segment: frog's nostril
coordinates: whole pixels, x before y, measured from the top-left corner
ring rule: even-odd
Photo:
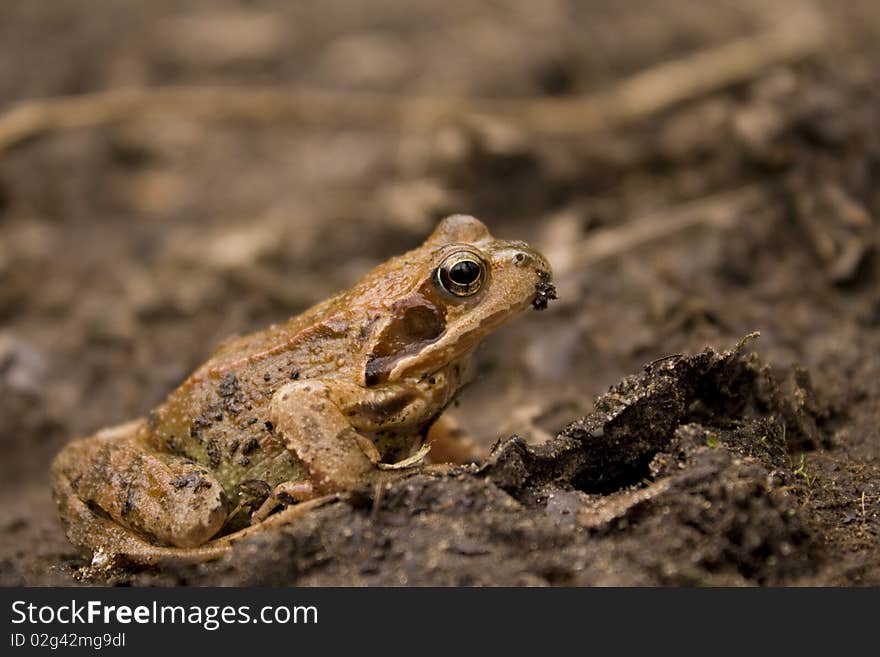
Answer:
[[[518,266],[522,266],[528,263],[530,259],[527,254],[522,252],[518,252],[514,255],[513,262]]]

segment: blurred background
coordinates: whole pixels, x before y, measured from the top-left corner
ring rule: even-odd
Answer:
[[[9,584],[28,580],[69,553],[48,492],[47,463],[66,440],[148,412],[225,338],[278,322],[347,287],[373,265],[422,241],[440,217],[458,211],[481,217],[498,237],[527,240],[545,252],[556,269],[560,298],[546,313],[529,313],[488,340],[478,354],[478,376],[451,411],[483,445],[512,432],[538,442],[591,409],[594,397],[647,362],[672,353],[733,345],[749,331],[763,332],[755,348],[776,367],[805,367],[828,420],[820,440],[800,446],[825,485],[808,499],[827,537],[849,552],[875,550],[880,491],[876,485],[880,305],[874,261],[880,205],[880,100],[877,65],[880,5],[869,0],[844,2],[681,0],[502,2],[307,1],[9,0],[0,3],[0,450],[0,558]],[[188,104],[186,94],[163,97],[138,92],[131,103],[112,104],[112,92],[166,88],[216,91],[210,110]],[[281,109],[251,89],[298,95]],[[89,99],[82,105],[64,106],[64,97]]]

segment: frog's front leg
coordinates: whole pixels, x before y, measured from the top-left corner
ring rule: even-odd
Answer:
[[[382,462],[382,456],[368,433],[383,429],[397,429],[406,424],[406,414],[417,415],[418,410],[412,407],[401,409],[382,401],[382,393],[346,384],[352,389],[341,391],[335,381],[326,383],[318,380],[290,382],[275,393],[270,408],[271,421],[287,447],[294,452],[309,470],[313,496],[355,489],[395,478],[394,466]],[[407,452],[408,445],[403,445],[402,465],[407,467],[418,463],[425,452],[418,453],[413,458]],[[360,400],[343,410],[335,399],[340,397]],[[405,436],[407,431],[401,430],[399,435]]]
[[[84,547],[124,552],[120,544],[145,539],[150,543],[189,548],[203,544],[218,532],[226,520],[226,495],[213,474],[204,467],[178,456],[154,451],[139,437],[145,422],[137,421],[102,431],[92,437],[71,442],[58,455],[52,465],[53,490],[72,541]]]

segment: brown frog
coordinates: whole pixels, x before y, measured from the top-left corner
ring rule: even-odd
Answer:
[[[146,564],[166,557],[204,559],[220,556],[235,540],[266,527],[281,524],[345,492],[375,486],[419,467],[430,446],[424,436],[462,383],[471,354],[483,338],[529,305],[542,310],[555,295],[546,259],[523,242],[495,240],[481,221],[467,215],[446,217],[422,246],[377,266],[352,287],[278,326],[225,343],[147,418],[136,420],[70,443],[51,465],[54,494],[70,541],[97,557],[119,555]]]

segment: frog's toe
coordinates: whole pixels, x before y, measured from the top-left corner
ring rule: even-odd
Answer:
[[[314,486],[309,481],[299,481],[295,482],[284,482],[278,485],[271,494],[251,516],[251,525],[256,525],[263,521],[280,506],[288,506],[310,500],[316,497]]]
[[[415,453],[397,462],[391,463],[380,462],[376,463],[377,467],[381,470],[398,470],[411,468],[420,465],[431,450],[431,443],[426,443]]]

